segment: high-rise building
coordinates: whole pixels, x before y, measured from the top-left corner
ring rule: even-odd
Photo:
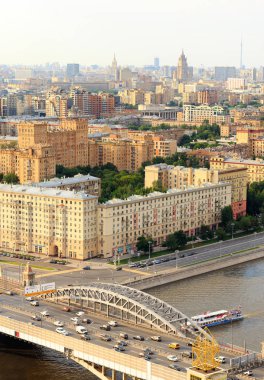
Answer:
[[[189,72],[187,60],[186,55],[185,57],[183,50],[182,53],[180,57],[179,57],[177,69],[177,78],[179,82],[183,82],[188,80],[189,78]]]
[[[115,81],[118,80],[118,69],[117,62],[115,54],[114,55],[114,56],[111,67],[111,73],[114,78]]]
[[[67,77],[70,78],[75,76],[79,74],[79,64],[73,63],[69,63],[71,64],[67,64],[67,69],[66,74],[67,72]]]
[[[160,67],[159,58],[160,57],[155,57],[154,60],[154,67],[158,69]]]
[[[215,67],[215,71],[214,76],[216,81],[220,81],[224,82],[225,81],[229,78],[233,78],[236,77],[236,68],[234,67]]]

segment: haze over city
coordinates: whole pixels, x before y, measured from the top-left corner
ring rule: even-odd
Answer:
[[[239,65],[241,35],[243,39],[243,53],[244,63],[246,67],[260,66],[264,59],[264,40],[262,28],[264,5],[262,0],[243,1],[235,0],[189,0],[185,1],[173,0],[136,0],[132,2],[117,0],[113,1],[101,0],[95,2],[83,0],[69,1],[54,1],[12,0],[1,4],[1,26],[5,36],[1,42],[1,63],[12,64],[42,64],[46,62],[56,62],[65,63],[75,61],[85,65],[98,64],[107,66],[115,51],[120,65],[130,65],[141,66],[152,63],[152,56],[159,56],[162,65],[174,65],[183,47],[192,66]]]

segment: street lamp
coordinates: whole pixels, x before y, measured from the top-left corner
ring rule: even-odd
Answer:
[[[232,235],[232,240],[233,238],[233,232],[235,224],[236,223],[231,223]]]
[[[223,241],[221,239],[219,242],[219,256],[221,259],[221,245]]]
[[[179,250],[176,250],[175,253],[175,269],[177,269],[177,256],[179,252]]]
[[[149,247],[149,261],[150,259],[151,251],[151,247],[152,241],[148,241]]]

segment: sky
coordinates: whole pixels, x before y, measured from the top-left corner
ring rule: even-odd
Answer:
[[[119,66],[131,65],[140,66],[153,63],[153,58],[158,55],[161,65],[176,65],[182,48],[187,56],[189,65],[200,67],[231,65],[239,66],[241,35],[243,42],[243,62],[246,67],[258,67],[264,64],[264,39],[263,26],[264,0],[7,0],[1,0],[1,41],[0,64],[43,64],[47,62],[59,62],[63,64],[75,62],[84,65],[96,64],[101,65],[111,64],[115,52]]]

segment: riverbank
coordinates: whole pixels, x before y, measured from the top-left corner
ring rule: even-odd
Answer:
[[[221,258],[214,259],[199,263],[200,264],[189,265],[188,267],[178,268],[172,268],[168,270],[139,279],[137,278],[133,281],[127,281],[122,284],[141,290],[145,290],[173,282],[178,281],[203,274],[219,270],[225,268],[234,266],[243,263],[250,261],[259,259],[264,258],[264,247],[261,246],[253,250],[247,250],[226,255]]]

